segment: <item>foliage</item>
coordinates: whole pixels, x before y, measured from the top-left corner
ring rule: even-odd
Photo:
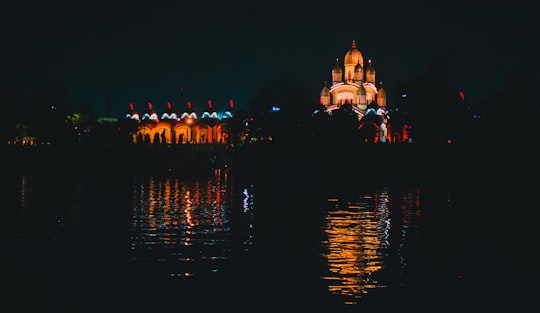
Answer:
[[[447,63],[441,59],[432,64],[426,73],[409,82],[402,83],[396,93],[400,94],[394,98],[398,99],[397,107],[402,111],[407,112],[410,123],[414,128],[414,141],[423,144],[435,144],[449,142],[466,142],[470,133],[473,115],[466,103],[460,97],[459,90],[451,85],[449,81],[449,71]]]

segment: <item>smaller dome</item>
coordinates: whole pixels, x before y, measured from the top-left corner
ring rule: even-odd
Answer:
[[[370,60],[369,58],[368,63],[366,70],[366,73],[369,74],[374,74],[376,73],[375,66],[374,68],[373,63],[371,59]]]
[[[367,67],[365,71],[366,79],[367,82],[370,83],[374,84],[376,79],[375,78],[376,72],[371,59],[368,62],[368,63]]]
[[[382,86],[382,83],[377,92],[377,96],[378,98],[382,98],[386,99],[386,93]]]
[[[381,107],[385,107],[386,105],[386,93],[382,86],[382,82],[381,81],[380,86],[377,92],[377,104]]]
[[[327,85],[327,80],[326,82],[325,80],[324,85],[321,91],[320,96],[329,96],[330,92],[330,91]]]
[[[339,63],[339,59],[336,59],[336,63],[332,71],[332,72],[336,74],[340,74],[342,73],[342,69]]]

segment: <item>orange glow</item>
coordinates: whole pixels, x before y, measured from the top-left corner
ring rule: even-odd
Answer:
[[[328,253],[324,255],[329,273],[324,279],[331,282],[328,287],[330,292],[343,296],[345,301],[354,305],[360,297],[371,289],[376,288],[377,283],[371,276],[382,269],[381,250],[385,244],[379,240],[377,229],[378,216],[363,203],[354,204],[349,203],[346,208],[330,212],[326,218],[327,222],[326,234],[328,238],[321,244],[328,249]]]
[[[223,209],[231,199],[224,199],[221,194],[227,187],[218,175],[216,178],[203,181],[189,182],[177,179],[167,179],[153,178],[141,180],[141,184],[134,186],[134,194],[133,201],[135,205],[133,213],[131,245],[134,258],[161,260],[180,262],[179,265],[195,262],[202,258],[223,259],[228,259],[230,250],[229,229],[223,226],[229,221],[228,211]],[[209,250],[204,247],[210,245],[223,245],[219,251]],[[185,270],[167,274],[176,276],[189,276]]]

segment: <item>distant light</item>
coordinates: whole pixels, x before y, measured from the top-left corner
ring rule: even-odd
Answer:
[[[464,97],[465,97],[463,92],[461,91],[459,91],[459,95],[462,101],[464,101]]]
[[[279,112],[280,111],[280,107],[274,106],[273,106],[271,110],[273,111],[271,112]]]
[[[404,92],[401,96],[402,98],[406,98],[407,96],[406,92],[405,94]]]

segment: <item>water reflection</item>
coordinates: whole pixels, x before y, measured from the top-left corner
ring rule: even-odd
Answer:
[[[8,197],[4,198],[4,206],[9,207],[13,206],[14,210],[7,210],[6,213],[11,215],[15,222],[8,227],[14,227],[14,231],[8,233],[21,239],[28,240],[40,240],[44,241],[51,240],[58,242],[64,237],[64,232],[66,207],[62,206],[63,200],[71,199],[71,190],[66,190],[62,188],[62,183],[55,184],[51,184],[49,180],[44,180],[41,176],[26,174],[12,177],[9,183],[13,184],[14,192],[10,193]]]
[[[26,217],[27,211],[32,205],[33,182],[32,177],[23,174],[20,178],[20,188],[19,186],[20,194],[19,200],[20,216],[22,218]]]
[[[347,305],[360,304],[378,291],[410,285],[424,269],[417,261],[431,251],[422,253],[414,243],[426,237],[426,218],[433,218],[433,210],[422,210],[423,206],[433,205],[419,187],[404,186],[390,188],[386,186],[359,190],[346,195],[315,197],[307,193],[284,192],[281,185],[246,184],[222,171],[208,177],[191,178],[150,176],[103,179],[99,177],[68,177],[61,188],[53,188],[48,180],[38,176],[21,176],[14,180],[17,192],[10,198],[20,222],[13,226],[18,240],[34,247],[38,242],[54,261],[55,267],[65,281],[70,281],[70,268],[81,266],[103,270],[103,277],[126,267],[125,247],[129,248],[129,262],[126,285],[139,281],[143,287],[154,280],[139,279],[141,275],[149,277],[214,277],[223,274],[227,295],[236,294],[234,283],[244,284],[255,294],[256,286],[281,297],[336,302]],[[176,289],[193,279],[173,279]],[[272,280],[271,288],[277,285],[279,290],[267,290],[265,279]],[[429,241],[440,246],[437,237]],[[245,291],[244,287],[236,285],[237,290]],[[87,257],[95,252],[93,260]],[[429,232],[436,236],[440,232]]]
[[[406,277],[408,261],[406,260],[410,250],[408,244],[421,237],[419,220],[421,217],[420,204],[421,206],[420,195],[420,189],[414,189],[410,188],[401,192],[400,207],[401,221],[398,241],[397,243],[398,247],[397,256],[399,259],[400,270],[399,268],[399,286],[406,286]]]
[[[236,249],[248,251],[251,244],[250,235],[252,208],[252,197],[250,189],[243,189],[243,220],[235,224],[233,207],[235,191],[233,185],[229,184],[227,172],[217,171],[213,177],[192,180],[164,177],[142,177],[134,181],[133,196],[133,209],[130,219],[130,237],[131,259],[136,262],[157,262],[164,266],[167,276],[190,276],[227,271],[232,269],[237,252]]]
[[[337,295],[343,304],[357,304],[360,298],[371,290],[378,288],[384,288],[393,283],[387,273],[392,254],[391,245],[399,245],[398,255],[400,266],[399,272],[402,277],[407,269],[406,251],[408,236],[417,236],[417,230],[414,218],[420,217],[420,202],[417,189],[407,189],[402,191],[400,200],[401,214],[401,220],[393,221],[390,206],[395,205],[389,189],[384,187],[369,193],[361,194],[352,200],[333,197],[328,199],[328,212],[324,220],[324,238],[321,243],[322,255],[326,268],[323,279],[328,282],[328,289],[330,293]],[[397,238],[398,242],[392,242],[391,237],[392,227],[400,228],[401,237]]]

